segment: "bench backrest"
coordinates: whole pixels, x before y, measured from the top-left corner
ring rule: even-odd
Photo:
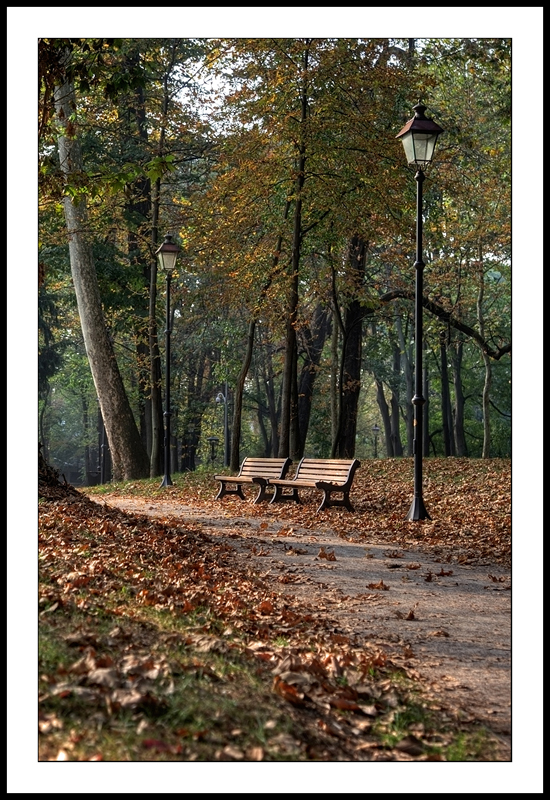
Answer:
[[[239,476],[255,477],[276,478],[281,479],[285,477],[292,462],[290,458],[260,458],[248,457],[243,460],[240,470]]]
[[[312,480],[330,482],[341,484],[345,483],[348,479],[352,479],[356,469],[360,466],[360,461],[356,459],[325,459],[303,458],[299,463],[297,468],[295,477],[307,480]]]

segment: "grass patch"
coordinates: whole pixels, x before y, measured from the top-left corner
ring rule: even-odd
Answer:
[[[224,759],[277,760],[282,756],[269,741],[278,734],[288,734],[292,728],[284,703],[271,692],[268,680],[258,675],[257,664],[240,649],[216,637],[202,645],[199,635],[188,641],[185,631],[196,632],[195,618],[175,621],[170,612],[145,613],[143,618],[102,617],[80,611],[72,605],[64,605],[62,610],[44,614],[39,623],[40,760],[56,760],[60,755],[67,760],[139,761],[144,760],[188,760],[207,761]]]
[[[445,752],[447,761],[460,762],[485,761],[496,760],[493,755],[495,748],[494,740],[485,729],[481,728],[471,733],[459,733],[455,736],[450,744],[446,747]]]

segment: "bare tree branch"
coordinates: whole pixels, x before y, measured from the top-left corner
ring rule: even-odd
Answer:
[[[474,329],[453,317],[452,313],[447,311],[436,303],[423,296],[422,301],[423,307],[427,309],[432,314],[476,341],[481,348],[487,355],[495,360],[499,360],[504,355],[511,352],[513,344],[509,343],[500,348],[495,349]],[[407,290],[394,290],[384,294],[379,298],[382,303],[387,303],[399,298],[403,298],[414,301],[415,297],[414,292]]]

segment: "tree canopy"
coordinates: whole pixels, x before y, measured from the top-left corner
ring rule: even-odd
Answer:
[[[63,467],[62,444],[69,417],[78,443],[71,468],[89,481],[100,452],[94,421],[101,408],[117,474],[131,476],[135,459],[153,476],[162,470],[164,285],[153,255],[166,231],[174,234],[182,249],[172,287],[172,463],[175,471],[209,463],[208,436],[224,434],[216,395],[226,390],[231,419],[231,466],[235,469],[244,454],[373,456],[373,425],[381,428],[380,452],[391,457],[410,453],[412,438],[411,396],[414,278],[415,184],[396,137],[419,98],[444,130],[424,190],[425,283],[424,288],[428,455],[510,455],[511,403],[511,41],[507,39],[274,38],[150,39],[39,39],[40,439],[55,467]],[[137,437],[134,449],[124,456],[116,444],[117,417],[107,399],[116,390],[104,382],[105,368],[94,374],[86,330],[86,302],[73,300],[84,260],[97,285],[107,356],[117,367],[135,429],[125,426],[124,441]],[[87,253],[69,257],[69,243],[85,232]],[[84,229],[76,233],[67,210],[79,208]],[[65,154],[77,144],[82,157],[68,168]],[[69,105],[60,113],[59,90],[70,85]]]

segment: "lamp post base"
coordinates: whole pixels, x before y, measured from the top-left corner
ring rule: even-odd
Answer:
[[[427,519],[431,519],[431,518],[425,507],[422,497],[415,497],[413,501],[407,516],[406,519],[410,521],[415,521]]]
[[[165,475],[162,482],[159,487],[160,488],[168,486],[172,486],[174,485],[169,475]]]

